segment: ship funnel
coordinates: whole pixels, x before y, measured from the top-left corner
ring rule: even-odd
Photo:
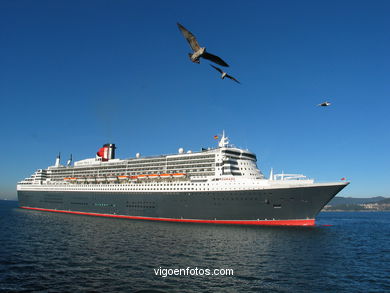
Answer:
[[[102,158],[102,161],[107,161],[115,158],[115,148],[116,150],[115,144],[104,144],[102,148],[101,147],[97,153],[97,156]]]

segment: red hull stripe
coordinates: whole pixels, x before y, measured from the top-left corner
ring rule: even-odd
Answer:
[[[83,215],[96,216],[105,217],[120,218],[142,220],[150,220],[159,221],[176,222],[199,223],[226,224],[251,225],[259,225],[282,226],[315,226],[315,219],[293,220],[211,220],[189,219],[158,218],[148,217],[107,214],[92,213],[71,211],[46,209],[40,208],[24,207],[20,207],[24,209],[43,211],[65,213]]]

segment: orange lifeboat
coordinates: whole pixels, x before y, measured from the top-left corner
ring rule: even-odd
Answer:
[[[171,178],[171,174],[160,174],[160,178],[165,179]]]
[[[175,178],[182,178],[186,176],[186,174],[184,173],[174,173],[173,176]]]

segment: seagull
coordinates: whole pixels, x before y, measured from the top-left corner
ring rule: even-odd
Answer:
[[[325,102],[318,104],[318,106],[325,107],[329,106],[332,104],[329,102],[325,101]]]
[[[221,73],[221,78],[224,79],[226,77],[231,79],[238,83],[241,83],[238,80],[233,77],[229,75],[221,69],[211,64],[209,65],[211,66],[215,69]]]
[[[200,64],[200,57],[207,59],[213,62],[222,66],[228,67],[229,65],[219,57],[215,55],[211,54],[207,52],[205,47],[200,47],[194,35],[179,23],[177,23],[177,25],[183,35],[188,42],[193,51],[193,53],[189,53],[188,55],[192,62]]]

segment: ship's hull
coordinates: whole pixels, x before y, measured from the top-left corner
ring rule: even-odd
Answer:
[[[331,200],[347,183],[337,183],[320,185],[300,187],[231,191],[189,192],[165,192],[157,193],[135,192],[111,192],[91,191],[87,192],[65,191],[48,191],[18,190],[19,207],[28,209],[79,214],[147,220],[232,224],[257,225],[314,225],[316,216],[327,202]]]

